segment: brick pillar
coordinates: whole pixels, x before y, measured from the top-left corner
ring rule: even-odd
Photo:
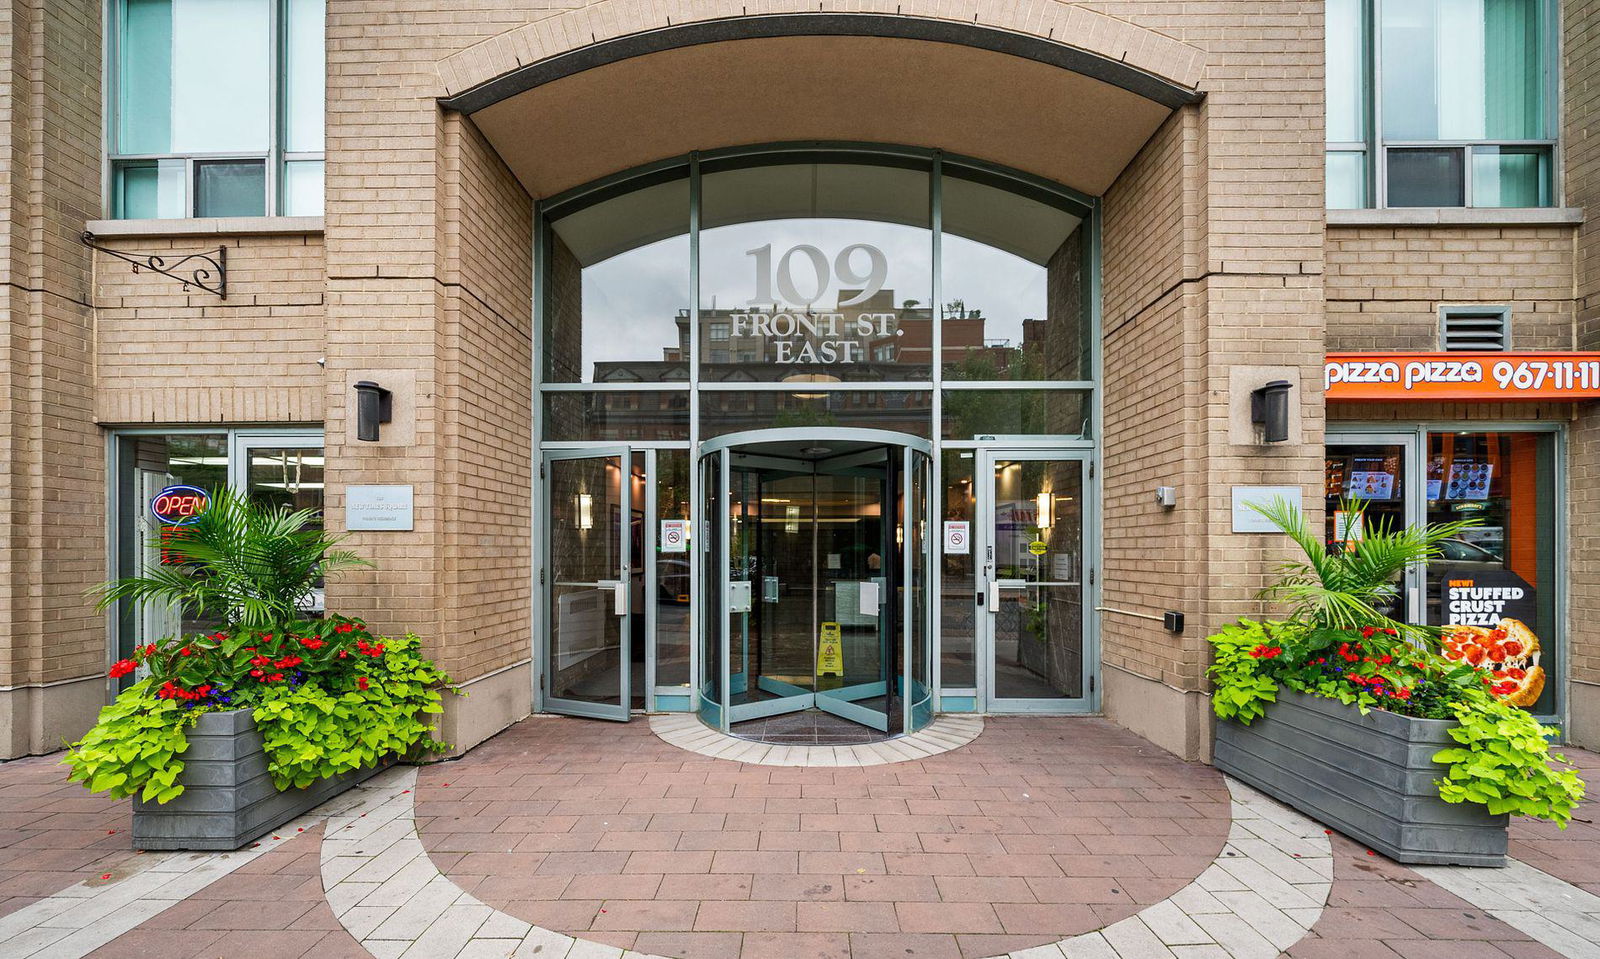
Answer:
[[[519,12],[465,11],[423,33],[414,15],[438,18],[437,4],[380,5],[330,2],[326,231],[327,263],[327,438],[328,526],[345,528],[345,487],[351,483],[412,485],[415,528],[408,532],[356,532],[346,543],[376,564],[329,585],[329,610],[366,617],[380,631],[418,633],[429,653],[473,694],[448,700],[441,733],[459,748],[467,748],[527,713],[532,696],[529,541],[531,478],[531,201],[469,121],[444,114],[434,100],[437,58],[522,21]],[[375,443],[356,440],[352,385],[370,379],[394,392],[394,419]]]
[[[1577,403],[1569,434],[1567,527],[1568,531],[1568,739],[1577,745],[1600,749],[1600,528],[1595,517],[1600,516],[1600,403]],[[1593,118],[1600,98],[1600,2],[1577,0],[1563,4],[1564,95],[1562,132],[1566,207],[1600,209],[1600,145],[1592,135]],[[1600,224],[1591,216],[1577,231],[1575,295],[1577,299],[1576,350],[1600,351]]]
[[[105,575],[104,444],[94,425],[90,252],[77,241],[85,220],[100,215],[100,2],[65,0],[47,5],[0,3],[0,153],[0,280],[4,312],[0,328],[0,624],[0,758],[52,751],[88,728],[107,694],[105,623],[82,594]]]
[[[1299,485],[1313,519],[1320,513],[1323,417],[1319,377],[1323,351],[1323,93],[1320,3],[1301,2],[1242,7],[1229,16],[1227,29],[1204,32],[1174,13],[1179,34],[1190,31],[1207,51],[1206,100],[1177,114],[1154,136],[1105,197],[1103,318],[1105,360],[1104,593],[1102,620],[1106,711],[1110,717],[1187,759],[1209,756],[1211,722],[1204,671],[1210,660],[1204,636],[1226,621],[1264,611],[1256,595],[1287,546],[1281,536],[1231,533],[1231,485]],[[1275,378],[1293,382],[1290,441],[1269,447],[1257,443],[1249,418],[1249,391]],[[1186,632],[1176,637],[1148,618],[1169,608],[1186,613]],[[1155,485],[1178,486],[1178,508],[1166,511],[1153,503]]]

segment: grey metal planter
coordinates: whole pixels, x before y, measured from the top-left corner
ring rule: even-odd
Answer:
[[[303,789],[278,791],[271,778],[262,739],[249,708],[203,714],[188,732],[188,750],[181,756],[186,766],[178,779],[186,788],[178,797],[164,804],[134,799],[132,835],[134,848],[149,850],[231,850],[241,847],[302,814],[387,766],[388,762],[321,780]]]
[[[1438,797],[1435,782],[1446,768],[1430,759],[1437,750],[1456,744],[1447,734],[1453,721],[1416,719],[1374,709],[1367,714],[1334,700],[1281,689],[1276,703],[1248,726],[1232,721],[1218,721],[1214,759],[1216,767],[1401,863],[1505,866],[1508,816],[1489,814],[1480,804],[1448,804]]]

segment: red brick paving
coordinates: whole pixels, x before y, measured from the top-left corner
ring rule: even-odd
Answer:
[[[1600,754],[1571,748],[1557,750],[1577,767],[1580,775],[1589,786],[1590,801],[1581,806],[1567,829],[1562,830],[1548,822],[1528,819],[1513,819],[1510,831],[1509,855],[1596,895],[1600,895],[1600,810]]]
[[[1327,906],[1309,934],[1284,954],[1292,959],[1562,959],[1561,955],[1386,857],[1369,854],[1364,846],[1335,833],[1333,840],[1335,879]]]
[[[8,914],[85,880],[98,881],[101,875],[123,871],[136,854],[130,847],[131,803],[92,793],[66,779],[67,771],[60,763],[63,753],[19,759],[0,765],[0,915]]]
[[[324,898],[320,870],[321,825],[290,840],[92,952],[86,959],[294,959],[310,955],[318,959],[370,959],[369,955],[339,923]]]
[[[469,892],[519,918],[575,936],[665,956],[726,957],[818,956],[976,957],[1034,946],[1105,926],[1181,889],[1218,855],[1228,827],[1228,793],[1215,769],[1182,762],[1103,719],[990,719],[981,738],[961,750],[920,761],[856,769],[765,767],[706,759],[664,744],[641,722],[624,727],[584,720],[542,719],[520,724],[454,763],[425,768],[419,777],[417,815],[423,843],[438,866]]]

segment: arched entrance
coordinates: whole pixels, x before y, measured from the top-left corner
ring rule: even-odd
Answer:
[[[1094,601],[1098,360],[1095,203],[1041,180],[965,159],[905,148],[807,144],[706,152],[571,192],[541,206],[538,316],[541,482],[541,670],[545,708],[621,720],[635,711],[687,710],[723,732],[809,711],[884,737],[918,729],[937,711],[1088,713],[1098,706]]]

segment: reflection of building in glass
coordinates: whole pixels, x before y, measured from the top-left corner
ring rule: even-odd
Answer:
[[[932,308],[914,299],[895,304],[894,290],[883,290],[860,302],[837,308],[787,309],[777,304],[731,308],[707,307],[699,312],[702,378],[723,382],[842,381],[915,381],[928,379],[934,345]],[[957,299],[941,310],[941,360],[955,378],[1039,379],[1050,325],[1045,319],[1025,318],[1020,321],[1021,340],[985,337],[988,317]],[[594,364],[593,383],[687,382],[692,318],[687,308],[676,313],[677,343],[663,347],[660,361],[601,361]],[[843,290],[840,298],[847,303],[855,291]]]

